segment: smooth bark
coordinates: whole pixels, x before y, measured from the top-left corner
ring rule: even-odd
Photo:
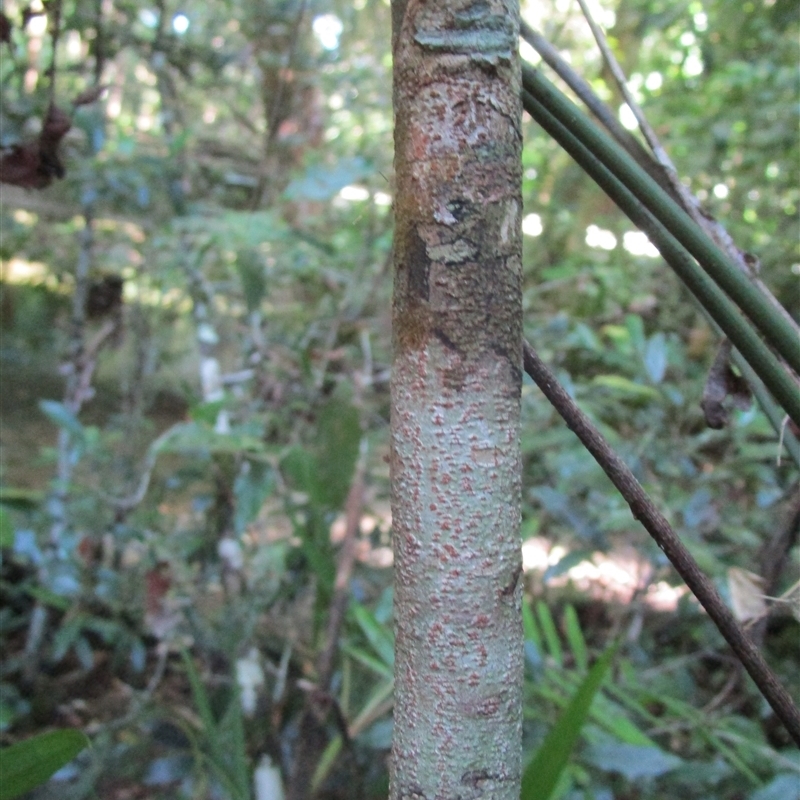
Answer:
[[[521,107],[517,40],[520,16],[514,0],[426,2],[411,0],[393,5],[396,197],[395,280],[393,311],[392,448],[393,525],[395,554],[396,689],[390,799],[465,798],[517,799],[520,791],[522,679],[519,425],[521,369]]]

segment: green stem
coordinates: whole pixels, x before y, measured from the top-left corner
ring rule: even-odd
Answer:
[[[597,127],[578,107],[567,98],[538,71],[523,64],[523,87],[530,97],[546,110],[591,152],[593,160],[599,160],[617,180],[623,183],[647,209],[698,262],[707,273],[731,298],[753,322],[779,354],[795,372],[800,373],[800,343],[790,323],[774,310],[769,302],[711,241],[679,206],[635,162],[619,145]]]
[[[540,102],[527,91],[523,91],[523,107],[558,142],[616,203],[627,216],[648,235],[665,259],[749,363],[793,420],[800,426],[800,394],[793,380],[772,352],[751,328],[732,302],[722,293],[714,282],[697,264],[680,242],[646,209],[638,198],[622,182],[573,132],[564,125]]]
[[[741,353],[734,349],[731,354],[731,358],[749,385],[759,405],[767,417],[769,421],[783,443],[791,459],[800,469],[800,441],[786,424],[786,419],[782,409],[777,405],[758,376]]]

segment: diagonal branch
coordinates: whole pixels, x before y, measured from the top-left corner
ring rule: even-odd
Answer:
[[[676,569],[728,643],[795,742],[800,746],[800,712],[763,657],[759,650],[741,627],[664,516],[660,512],[624,462],[612,449],[602,435],[570,397],[528,342],[523,340],[523,361],[525,372],[531,377],[604,471],[629,505],[634,517],[639,520]]]
[[[613,137],[652,178],[676,199],[677,198],[669,181],[665,179],[664,172],[653,159],[638,139],[626,129],[608,107],[597,95],[586,80],[563,58],[555,47],[540,33],[522,20],[520,31],[521,38],[534,48],[544,60],[609,132]]]
[[[800,420],[800,394],[793,379],[742,316],[735,305],[697,264],[688,251],[667,228],[662,218],[657,216],[651,204],[646,207],[641,192],[642,182],[649,179],[627,158],[627,166],[632,170],[619,178],[613,164],[605,163],[603,149],[608,141],[580,112],[535,70],[523,67],[523,106],[532,116],[577,162],[641,230],[645,231],[669,264],[759,375],[771,392],[793,419]],[[683,213],[649,180],[650,187],[658,191],[660,202],[670,203],[675,213],[681,215],[688,226],[701,235]],[[800,357],[794,336],[784,330],[787,351]],[[763,300],[742,275],[730,266],[730,273],[746,283],[748,294]],[[584,135],[587,131],[597,134],[593,141]]]
[[[605,62],[626,102],[633,114],[660,167],[660,171],[670,187],[670,193],[678,197],[681,205],[691,217],[713,240],[728,257],[753,283],[772,305],[795,330],[796,334],[800,335],[800,328],[785,308],[781,305],[763,282],[757,278],[751,265],[753,259],[738,248],[724,226],[704,211],[699,200],[680,179],[674,164],[629,88],[624,71],[611,50],[602,29],[593,18],[585,0],[578,0]],[[663,186],[663,180],[658,182]]]
[[[636,199],[669,231],[749,318],[786,362],[796,373],[800,373],[800,354],[795,327],[782,315],[776,314],[773,305],[691,219],[649,175],[644,172],[625,150],[593,124],[580,109],[560,92],[537,70],[523,64],[523,89],[585,147],[620,181],[631,189]]]

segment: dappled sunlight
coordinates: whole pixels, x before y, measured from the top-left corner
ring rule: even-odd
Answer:
[[[354,185],[350,185],[342,188],[340,191],[338,196],[343,200],[350,202],[361,202],[370,198],[370,192],[366,187]]]
[[[590,224],[586,230],[585,241],[587,245],[592,248],[596,248],[606,250],[613,250],[617,245],[617,239],[612,231],[601,228],[594,224]]]
[[[563,572],[547,579],[548,588],[564,588],[568,586],[591,599],[607,602],[628,603],[637,595],[648,606],[657,611],[674,611],[679,601],[689,591],[684,585],[672,586],[663,581],[651,583],[653,568],[649,560],[630,547],[613,549],[606,553],[596,552]],[[535,573],[540,580],[549,568],[555,567],[567,554],[566,549],[541,536],[527,539],[522,545],[523,569],[526,574]]]
[[[339,45],[340,37],[343,31],[343,25],[340,19],[335,15],[330,13],[315,17],[312,24],[313,32],[322,46],[327,50],[335,50]]]
[[[18,258],[13,258],[6,261],[5,260],[0,263],[0,278],[3,282],[12,283],[30,283],[35,284],[43,282],[49,277],[50,271],[47,265],[40,262],[29,261]]]
[[[392,547],[388,543],[390,537],[391,523],[391,512],[388,503],[376,502],[372,504],[372,513],[363,513],[359,522],[359,534],[357,538],[355,552],[356,559],[363,564],[374,569],[387,569],[393,566],[394,560]],[[331,525],[330,532],[331,543],[338,546],[343,542],[346,532],[346,518],[344,514],[339,514]]]
[[[626,251],[636,256],[646,256],[652,258],[659,257],[660,254],[658,250],[650,241],[646,234],[640,231],[628,231],[623,234],[623,246]]]
[[[539,214],[532,213],[525,216],[522,221],[522,233],[528,236],[535,237],[542,235],[543,227],[541,217]]]
[[[714,389],[719,340],[652,242],[570,156],[531,101],[519,124],[513,9],[491,2],[398,4],[422,16],[398,29],[390,0],[326,4],[200,0],[161,2],[5,0],[0,15],[2,207],[0,211],[0,630],[0,749],[53,726],[89,732],[94,746],[55,778],[49,797],[85,792],[102,798],[300,797],[302,779],[315,777],[314,797],[386,800],[391,739],[409,703],[394,670],[417,645],[431,648],[434,679],[415,668],[416,687],[482,724],[513,683],[526,761],[581,701],[588,716],[554,793],[602,797],[784,797],[790,740],[666,557],[643,533],[625,502],[534,382],[515,373],[519,327],[661,510],[791,692],[796,682],[796,546],[777,540],[797,484],[788,446],[790,422],[773,427],[756,405],[708,428],[700,402]],[[586,1],[626,74],[627,88],[709,219],[719,220],[784,305],[796,296],[796,18],[784,3]],[[520,56],[567,97],[584,105],[573,69],[642,146],[649,146],[575,0],[522,0],[522,16],[553,48],[520,41]],[[489,410],[478,397],[499,389],[483,370],[485,346],[511,380]],[[468,767],[453,792],[498,794],[495,777]],[[418,401],[433,386],[436,431],[426,428],[429,409],[398,411],[398,396]],[[511,460],[479,490],[469,464],[496,468],[501,455]],[[441,108],[422,137],[414,120],[420,106]],[[720,392],[730,404],[741,376],[735,363]],[[583,689],[614,659],[590,706]],[[455,472],[453,456],[467,441],[473,459]],[[489,525],[500,557],[478,552]],[[53,139],[51,103],[70,128]],[[409,429],[407,453],[392,436],[398,420]],[[486,444],[500,420],[513,422],[502,441]],[[520,594],[525,636],[524,673],[518,649]],[[395,122],[411,159],[395,158]],[[506,647],[516,648],[511,670],[496,667]],[[406,390],[399,362],[413,360]],[[461,434],[480,419],[475,443]],[[586,144],[587,131],[561,122]],[[601,140],[586,147],[603,160]],[[429,570],[421,582],[405,567]]]

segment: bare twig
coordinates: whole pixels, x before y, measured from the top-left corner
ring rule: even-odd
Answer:
[[[187,423],[180,422],[173,425],[150,443],[137,487],[131,494],[120,497],[104,494],[104,498],[115,510],[118,516],[123,516],[128,513],[141,503],[147,492],[162,445]]]
[[[91,732],[95,735],[100,732],[113,732],[124,728],[133,723],[157,690],[165,674],[169,655],[169,647],[167,642],[161,641],[156,648],[157,661],[150,679],[144,689],[136,693],[127,712],[122,716],[99,726]]]
[[[784,512],[781,522],[777,529],[764,544],[759,555],[759,573],[764,581],[764,594],[768,596],[775,596],[777,592],[779,579],[786,566],[791,561],[787,556],[800,535],[800,488],[796,484],[790,493],[791,498],[788,507]],[[751,636],[757,644],[762,642],[766,632],[767,620],[763,619],[755,622],[751,630]]]
[[[626,76],[610,48],[602,30],[593,18],[585,0],[577,0],[601,52],[604,60],[626,102],[632,111],[643,134],[659,162],[674,174],[674,166],[668,156],[629,89],[628,89]],[[678,189],[673,182],[673,188]]]
[[[573,69],[548,40],[524,21],[521,21],[520,36],[537,51],[542,58],[579,98],[615,139],[647,173],[677,200],[672,184],[665,177],[663,170],[656,163],[638,139],[625,129],[608,107],[595,93],[587,81]]]
[[[767,298],[778,313],[794,327],[796,333],[800,336],[800,327],[772,294],[768,288],[756,275],[752,265],[758,261],[737,247],[727,230],[703,209],[698,199],[681,181],[675,166],[627,85],[627,79],[619,63],[610,48],[602,30],[593,18],[585,0],[578,0],[605,62],[660,166],[671,188],[671,193],[678,198],[682,206],[696,223],[703,229]],[[615,133],[609,128],[610,132],[617,138]]]
[[[55,105],[56,91],[57,55],[58,44],[61,32],[62,0],[56,0],[45,6],[47,10],[49,21],[51,28],[51,43],[52,51],[50,64],[45,74],[48,76],[49,80],[48,93],[49,91],[49,106]]]
[[[97,364],[99,353],[105,343],[109,341],[118,330],[121,322],[118,317],[113,317],[105,322],[93,337],[83,347],[77,358],[71,363],[65,365],[63,371],[71,377],[74,381],[70,395],[65,401],[65,405],[75,414],[79,412],[83,404],[94,397],[94,390],[91,384]]]
[[[686,583],[728,643],[795,742],[800,746],[800,712],[765,660],[757,647],[742,629],[709,580],[703,573],[681,540],[641,486],[622,459],[613,451],[602,435],[570,397],[528,342],[523,341],[524,368],[607,475],[629,505],[634,517],[640,521]]]
[[[77,417],[83,405],[93,394],[91,384],[100,350],[122,323],[118,317],[112,318],[86,343],[86,309],[90,280],[90,273],[94,258],[94,226],[95,210],[92,201],[82,203],[84,226],[79,238],[79,251],[75,271],[75,283],[67,349],[66,382],[62,404]],[[68,503],[75,464],[72,451],[72,435],[63,428],[59,428],[58,436],[56,476],[48,505],[50,512],[50,530],[47,550],[51,557],[55,557],[64,534],[69,526]],[[23,676],[30,681],[36,673],[40,649],[47,630],[48,610],[44,603],[37,601],[32,612],[27,633]],[[52,29],[52,54],[49,75],[50,109],[55,107],[55,91],[57,47],[61,31],[62,0],[54,0],[49,12]],[[39,568],[40,585],[48,586],[48,564],[46,560]],[[102,65],[103,54],[101,47],[97,53],[95,85],[99,85],[99,75]],[[98,32],[102,29],[102,3],[98,3],[96,25]],[[93,192],[84,192],[84,196],[90,197]]]
[[[80,247],[76,267],[66,369],[66,383],[62,405],[77,416],[86,400],[92,396],[91,381],[96,363],[97,352],[108,335],[92,340],[93,351],[86,344],[86,300],[88,292],[90,270],[93,260],[94,238],[93,223],[94,217],[92,204],[86,204],[83,209],[85,224],[80,236]],[[50,513],[50,528],[47,547],[48,558],[39,566],[39,580],[42,586],[48,586],[50,561],[55,558],[64,535],[70,525],[68,505],[75,464],[72,451],[73,435],[61,426],[58,431],[56,475],[47,506]],[[37,601],[32,612],[27,631],[23,675],[26,680],[32,680],[37,670],[39,653],[47,631],[48,611],[44,603]]]

